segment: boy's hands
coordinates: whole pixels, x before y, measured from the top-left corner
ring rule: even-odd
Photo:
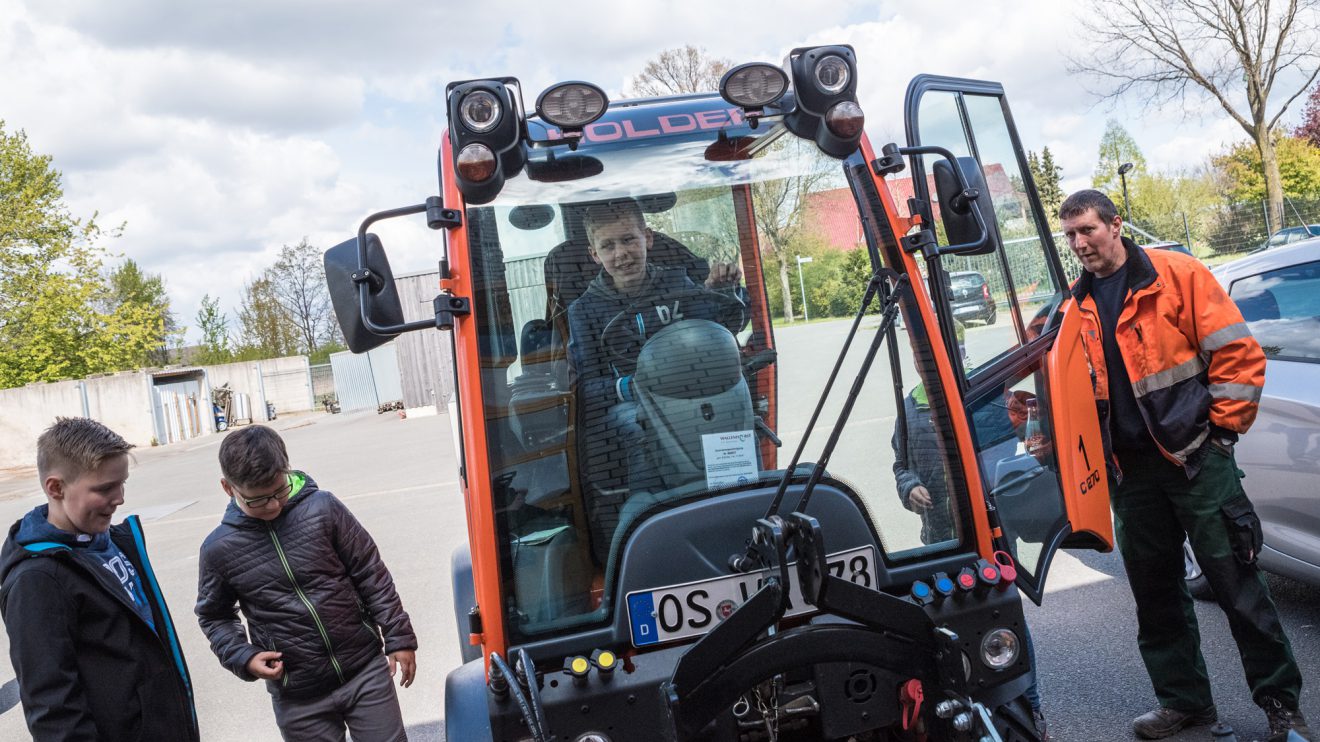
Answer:
[[[388,654],[389,666],[389,673],[392,678],[395,674],[397,669],[401,669],[402,673],[398,684],[402,687],[409,687],[412,683],[416,672],[415,650],[399,650]]]
[[[282,659],[282,653],[273,651],[261,651],[248,661],[246,668],[249,673],[259,679],[270,680],[279,680],[284,674]]]

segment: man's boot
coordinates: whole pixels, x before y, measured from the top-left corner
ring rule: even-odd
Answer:
[[[1217,710],[1213,705],[1196,712],[1184,712],[1166,708],[1158,708],[1136,718],[1133,723],[1133,729],[1136,735],[1143,739],[1159,739],[1170,736],[1188,727],[1210,724],[1217,720]]]
[[[1262,699],[1261,705],[1267,716],[1269,727],[1269,733],[1268,742],[1289,742],[1289,732],[1293,732],[1308,742],[1315,742],[1315,738],[1312,734],[1300,710],[1287,708],[1282,701],[1273,697],[1266,697]]]

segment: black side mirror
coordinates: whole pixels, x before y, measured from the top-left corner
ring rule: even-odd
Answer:
[[[324,262],[327,283],[336,316],[348,347],[353,353],[361,353],[386,343],[399,333],[377,334],[369,329],[363,319],[364,315],[377,327],[397,327],[404,324],[403,312],[388,259],[378,237],[368,232],[366,236],[366,268],[372,275],[366,283],[366,307],[363,306],[363,292],[352,276],[359,271],[358,239],[354,237],[325,251]]]
[[[980,255],[993,253],[1001,242],[989,191],[979,163],[973,157],[957,157],[956,161],[963,177],[961,182],[948,159],[940,159],[933,162],[932,169],[936,190],[949,247],[940,249],[940,253],[950,253],[962,255]]]

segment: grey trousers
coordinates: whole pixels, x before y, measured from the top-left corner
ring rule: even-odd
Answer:
[[[396,691],[388,670],[388,659],[383,655],[346,684],[326,695],[315,699],[273,699],[275,718],[285,742],[344,742],[346,728],[355,742],[406,742],[407,738]]]

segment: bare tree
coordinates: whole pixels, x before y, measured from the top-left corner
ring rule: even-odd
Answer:
[[[333,340],[334,334],[330,299],[326,283],[321,251],[309,243],[305,237],[296,245],[282,247],[278,260],[267,273],[273,293],[292,323],[296,326],[302,349],[310,355],[314,355],[324,343]]]
[[[732,66],[730,60],[710,57],[705,50],[689,46],[662,51],[657,57],[647,62],[642,72],[630,81],[629,94],[636,97],[647,97],[700,92],[712,92],[718,90],[719,82],[724,73]]]
[[[1163,105],[1190,95],[1209,95],[1245,130],[1260,151],[1271,215],[1276,225],[1282,223],[1283,193],[1272,132],[1291,103],[1307,89],[1320,71],[1320,58],[1316,51],[1316,0],[1287,0],[1275,4],[1268,0],[1102,0],[1080,20],[1096,44],[1087,57],[1073,57],[1070,71],[1090,74],[1107,83],[1107,90],[1099,91],[1103,98],[1115,99],[1130,92],[1145,91],[1148,104]],[[1279,93],[1284,101],[1271,112],[1269,102],[1281,75],[1296,73],[1296,85]]]
[[[794,249],[803,235],[811,195],[827,188],[832,169],[830,165],[836,163],[818,155],[813,144],[809,145],[794,137],[782,136],[766,149],[771,155],[799,160],[802,167],[793,176],[759,181],[751,185],[756,225],[762,240],[762,249],[772,255],[776,261],[783,301],[783,317],[790,322],[795,321],[791,297],[790,264],[794,262]]]

